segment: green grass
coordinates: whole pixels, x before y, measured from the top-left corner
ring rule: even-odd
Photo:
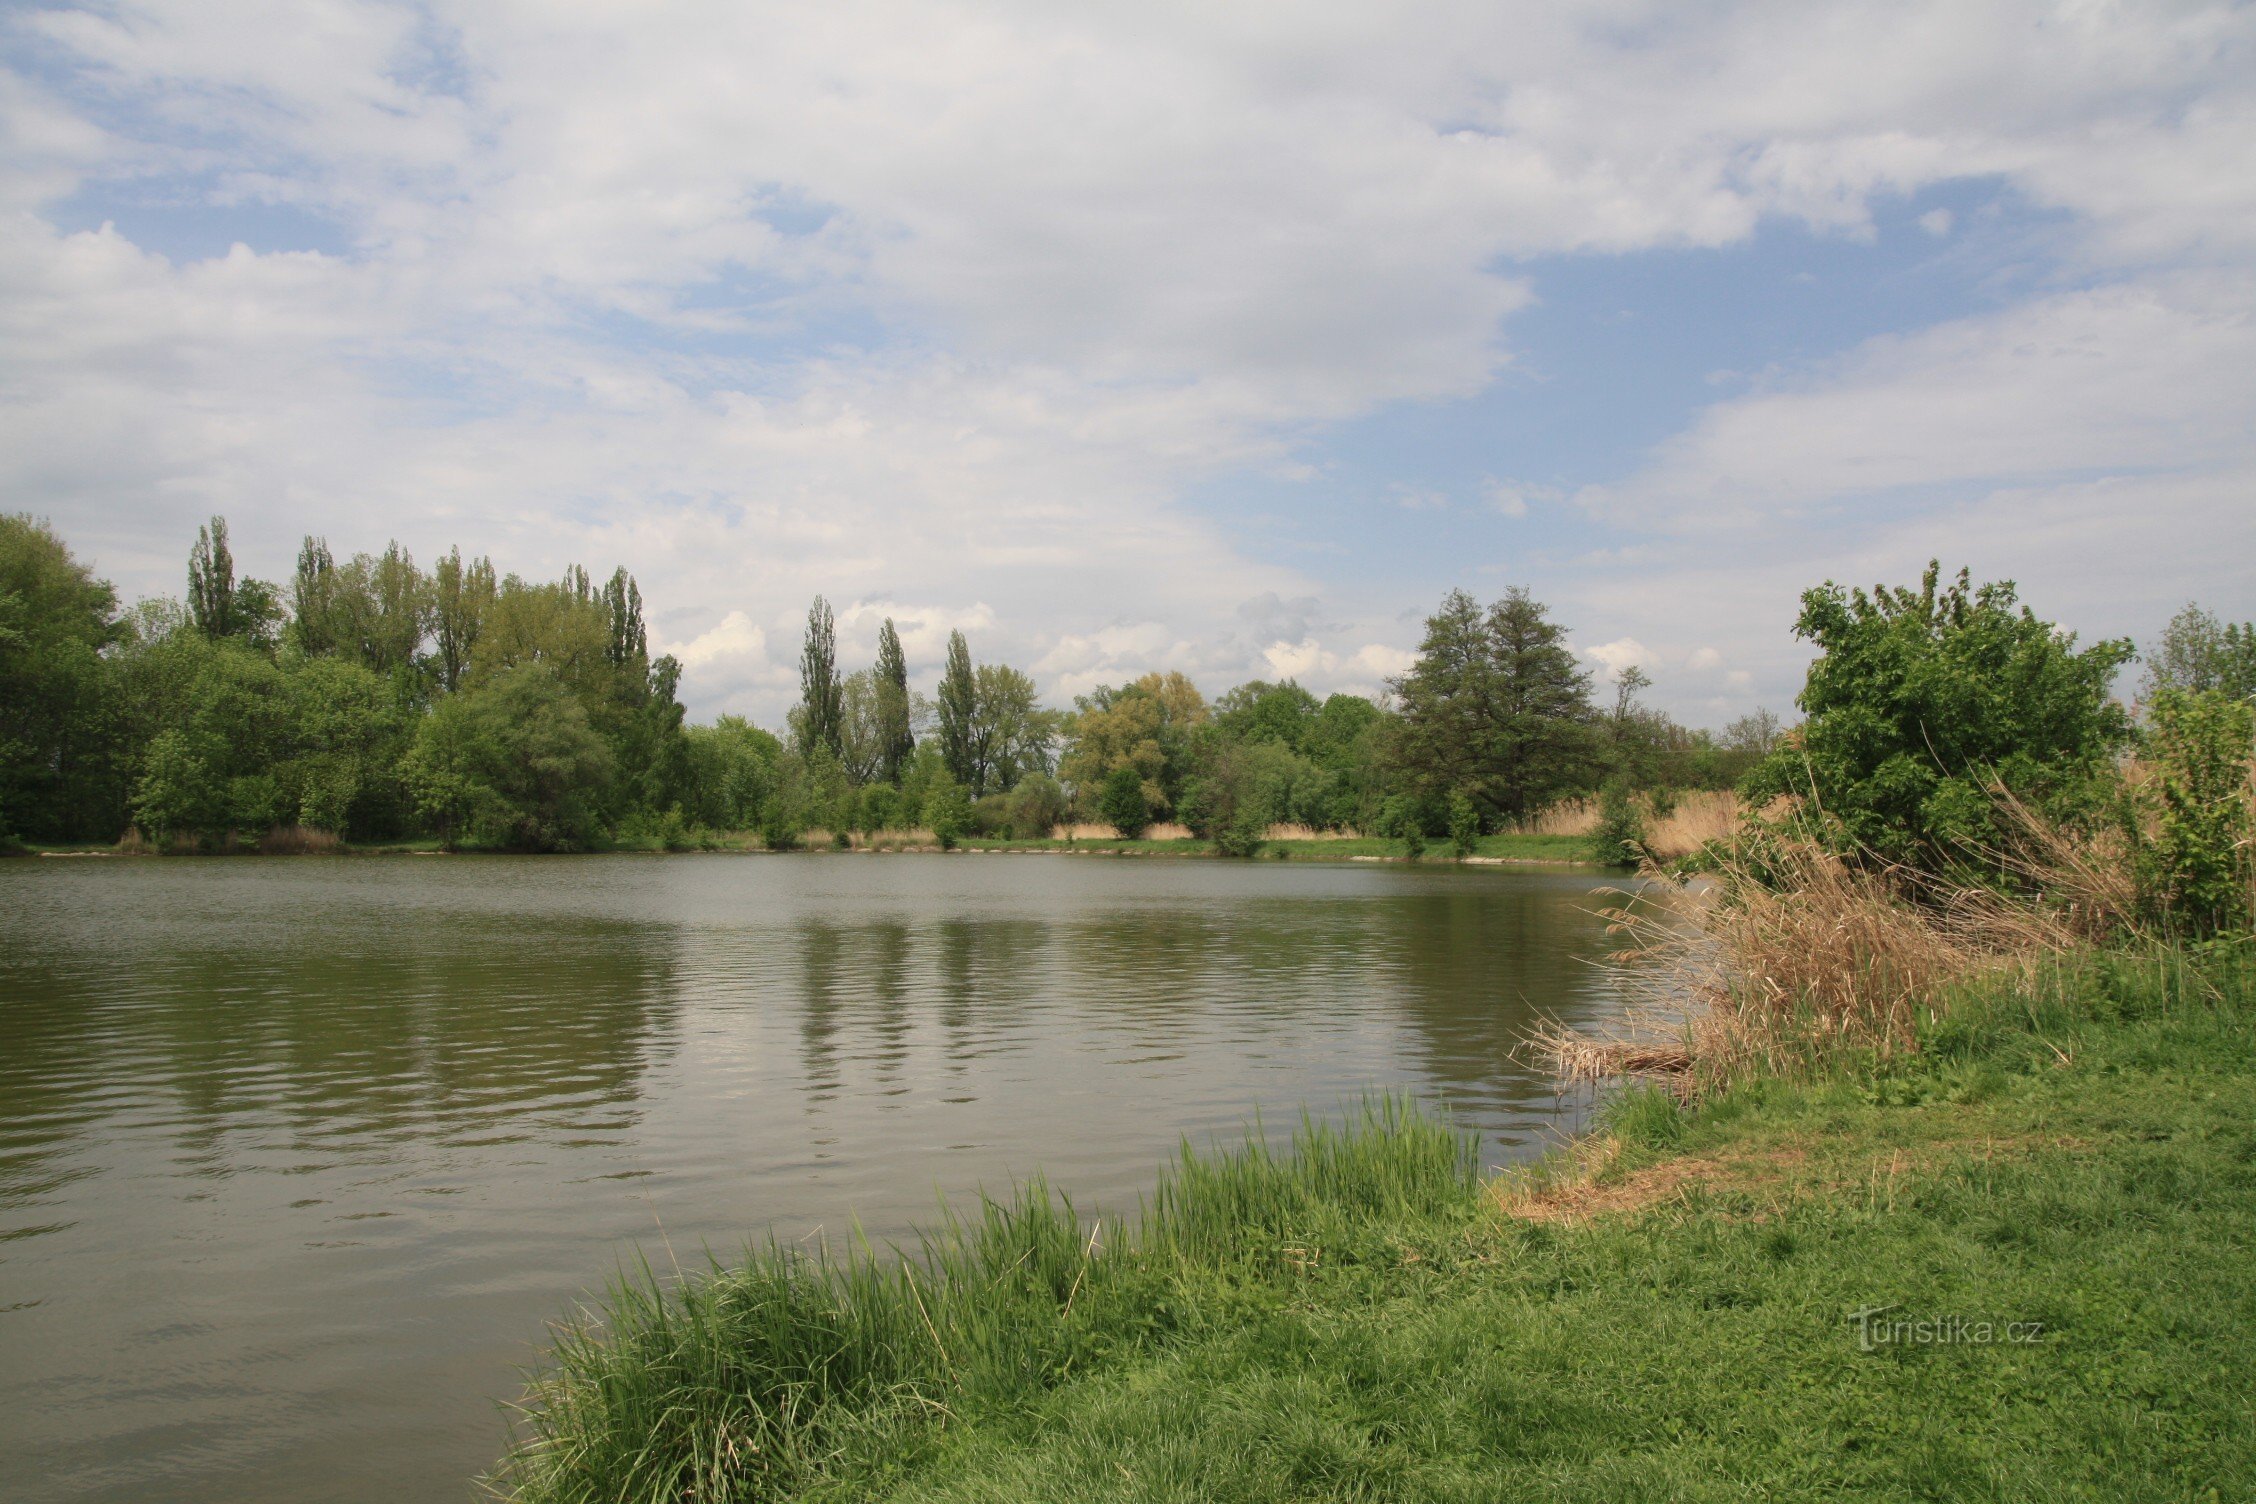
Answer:
[[[2256,1413],[2245,1403],[2246,1355],[2256,1351],[2256,954],[2074,957],[2043,977],[1970,993],[1909,1060],[1812,1079],[1756,1081],[1687,1114],[1660,1092],[1625,1093],[1607,1109],[1611,1156],[1562,1158],[1484,1189],[1467,1174],[1447,1131],[1393,1107],[1305,1138],[1300,1159],[1251,1151],[1179,1164],[1130,1243],[1107,1233],[1091,1257],[1087,1221],[1039,1189],[946,1230],[904,1266],[864,1256],[815,1266],[774,1253],[675,1295],[619,1291],[614,1341],[575,1340],[560,1350],[547,1448],[526,1454],[527,1497],[1182,1501],[1802,1498],[2188,1500],[2256,1497]],[[1959,1334],[1954,1342],[1885,1341],[1899,1320]],[[1853,1313],[1884,1311],[1865,1350]],[[2037,1323],[2034,1340],[2006,1341],[2006,1323]]]

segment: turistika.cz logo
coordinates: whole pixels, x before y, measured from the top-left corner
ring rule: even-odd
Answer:
[[[1927,1317],[1889,1316],[1902,1308],[1897,1304],[1859,1309],[1848,1318],[1856,1326],[1859,1351],[1872,1352],[1891,1347],[1938,1346],[2035,1345],[2045,1341],[2045,1323],[2035,1320],[1998,1321],[1947,1314]]]

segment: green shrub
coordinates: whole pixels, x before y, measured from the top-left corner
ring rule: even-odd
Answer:
[[[2150,915],[2180,933],[2198,936],[2251,928],[2252,883],[2256,883],[2256,830],[2252,830],[2250,756],[2256,745],[2256,707],[2213,690],[2192,693],[2166,688],[2155,696],[2146,748],[2155,776],[2145,792],[2156,813],[2155,832],[2139,863],[2142,895]]]
[[[1589,855],[1593,861],[1612,866],[1635,866],[1642,860],[1645,826],[1643,814],[1626,778],[1615,776],[1601,789],[1599,817],[1588,838]]]
[[[1099,812],[1106,822],[1112,824],[1122,839],[1133,840],[1141,838],[1151,821],[1150,811],[1140,776],[1132,767],[1116,767],[1106,778],[1100,791]]]
[[[1480,832],[1479,813],[1473,801],[1463,791],[1451,793],[1449,804],[1449,833],[1453,852],[1459,860],[1471,856],[1476,850]]]

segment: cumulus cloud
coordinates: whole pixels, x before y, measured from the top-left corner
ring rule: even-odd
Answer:
[[[225,510],[254,571],[279,575],[301,531],[353,548],[458,543],[530,574],[622,561],[642,576],[658,636],[701,654],[685,686],[693,707],[779,715],[806,600],[828,594],[860,655],[893,613],[920,667],[961,626],[981,656],[1035,664],[1058,696],[1161,666],[1228,678],[1305,662],[1308,677],[1376,685],[1399,666],[1386,606],[1341,606],[1365,560],[1346,546],[1335,577],[1265,557],[1194,500],[1233,475],[1311,478],[1326,426],[1398,404],[1480,394],[1511,364],[1512,317],[1543,295],[1534,259],[1741,243],[1764,221],[1870,236],[1876,207],[1951,181],[1980,181],[2061,219],[2041,294],[1761,379],[1580,500],[1619,545],[1602,563],[1552,570],[1546,592],[1615,640],[1678,641],[1686,613],[1756,690],[1791,679],[1781,622],[1812,569],[1895,570],[1936,540],[2045,567],[2078,600],[2099,568],[2062,538],[2194,594],[2247,538],[2256,138],[2255,12],[2227,5],[2060,7],[2020,4],[1473,5],[1074,8],[855,0],[817,7],[500,1],[441,14],[392,0],[60,0],[0,21],[15,64],[0,75],[0,486],[54,520],[128,591],[174,589],[196,520]],[[184,207],[239,227],[242,244],[213,255],[162,244],[164,215]],[[1548,526],[1556,492],[1500,478],[1478,511]],[[1429,598],[1463,560],[1454,553],[1404,592]],[[1958,222],[1938,207],[1919,221],[1940,241]]]

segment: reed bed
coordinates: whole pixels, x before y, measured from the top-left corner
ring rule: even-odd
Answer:
[[[1054,826],[1050,835],[1053,840],[1112,842],[1122,839],[1115,827],[1109,824],[1093,822],[1069,822]],[[1139,839],[1147,841],[1169,841],[1190,839],[1194,833],[1186,826],[1173,822],[1159,822],[1148,827]]]
[[[1169,1343],[1204,1291],[1223,1303],[1242,1281],[1293,1277],[1313,1261],[1393,1256],[1390,1229],[1477,1206],[1477,1167],[1470,1139],[1398,1098],[1383,1098],[1338,1125],[1305,1119],[1282,1154],[1257,1131],[1232,1152],[1198,1154],[1187,1145],[1139,1215],[1123,1223],[1085,1214],[1038,1179],[916,1236],[907,1247],[876,1248],[858,1236],[841,1248],[768,1245],[695,1278],[663,1280],[646,1267],[612,1285],[605,1310],[557,1330],[549,1366],[531,1381],[515,1448],[487,1484],[522,1502],[755,1500],[786,1497],[825,1476],[842,1460],[888,1457],[916,1446],[966,1406],[1019,1401],[1097,1363]]]
[[[335,832],[298,824],[273,826],[258,840],[257,849],[262,855],[328,855],[343,852],[345,843]]]

